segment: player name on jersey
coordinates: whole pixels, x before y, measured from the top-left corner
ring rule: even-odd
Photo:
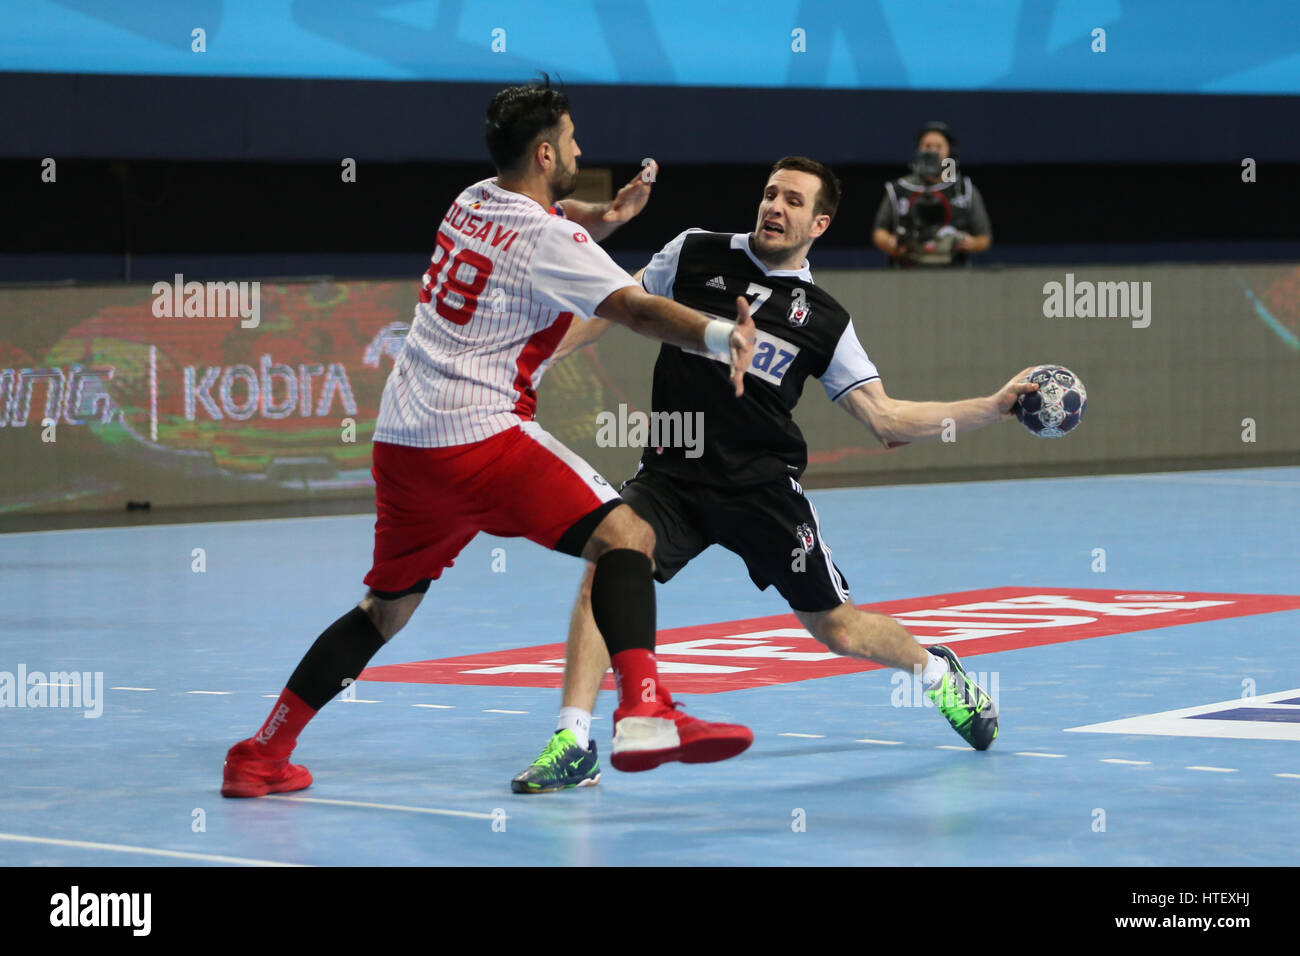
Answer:
[[[444,447],[479,442],[532,420],[537,405],[537,388],[572,320],[591,316],[612,292],[635,283],[581,227],[531,198],[484,179],[466,189],[452,202],[440,224],[409,329],[384,388],[374,434],[375,441],[417,447]]]
[[[494,222],[490,219],[475,213],[471,207],[467,207],[454,200],[443,219],[453,230],[475,239],[488,242],[494,248],[500,245],[503,252],[509,250],[518,234],[518,230]],[[475,203],[473,207],[481,207],[481,203]]]
[[[895,615],[923,644],[953,644],[962,657],[1228,618],[1300,608],[1300,596],[1205,593],[1157,593],[1083,589],[1005,587],[862,605],[862,609]],[[672,690],[679,693],[714,693],[872,670],[882,665],[836,656],[808,634],[791,614],[659,631],[656,652],[660,673],[672,675]],[[452,658],[368,668],[359,676],[363,680],[427,683],[560,687],[563,670],[564,644],[557,643]],[[605,689],[614,687],[607,676]]]

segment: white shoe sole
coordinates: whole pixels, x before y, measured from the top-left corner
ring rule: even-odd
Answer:
[[[649,717],[626,717],[616,724],[611,756],[624,754],[675,750],[681,743],[676,723],[668,719]]]

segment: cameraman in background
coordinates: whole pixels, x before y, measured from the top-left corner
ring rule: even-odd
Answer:
[[[970,254],[985,252],[991,246],[991,226],[981,195],[969,177],[957,169],[957,138],[943,122],[931,122],[922,127],[915,136],[916,152],[911,174],[885,184],[885,191],[874,222],[873,243],[890,257],[890,265],[897,267],[966,265]]]

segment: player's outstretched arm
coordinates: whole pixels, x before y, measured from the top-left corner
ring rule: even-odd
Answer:
[[[636,216],[645,207],[659,167],[653,159],[642,170],[617,193],[613,200],[599,203],[593,203],[571,199],[562,200],[559,204],[563,209],[566,217],[582,226],[598,242],[602,241],[620,226]]]
[[[689,350],[708,353],[729,360],[737,396],[743,394],[743,376],[752,361],[755,338],[755,327],[751,317],[747,300],[743,297],[737,297],[737,322],[733,324],[718,320],[711,320],[670,299],[648,293],[638,286],[627,286],[614,292],[599,304],[596,315],[628,327],[633,331]]]
[[[572,322],[564,337],[555,351],[553,361],[559,361],[571,353],[591,344],[608,330],[611,324],[609,320],[596,317],[592,317],[584,321],[578,321]]]
[[[593,316],[585,321],[572,322],[556,350],[553,360],[557,362],[573,352],[581,349],[593,343],[610,328],[611,324],[609,320]],[[633,274],[633,279],[640,283],[645,270],[642,268]]]
[[[991,396],[951,402],[916,402],[889,398],[879,380],[869,382],[851,391],[839,400],[841,407],[867,426],[886,447],[893,448],[912,442],[941,436],[946,428],[953,427],[959,432],[987,425],[1009,416],[1019,395],[1038,390],[1036,385],[1022,380],[1032,367],[1023,370]]]

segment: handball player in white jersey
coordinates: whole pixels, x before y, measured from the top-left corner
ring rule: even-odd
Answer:
[[[537,385],[570,326],[598,315],[651,337],[728,361],[738,402],[754,348],[754,328],[745,298],[736,299],[737,323],[709,319],[669,298],[648,294],[595,243],[644,206],[649,184],[634,179],[611,204],[558,203],[576,187],[578,149],[567,98],[547,82],[498,92],[488,109],[485,139],[499,175],[463,190],[438,224],[436,244],[410,330],[383,392],[372,452],[377,504],[373,562],[364,599],[322,632],[295,670],[258,733],[230,748],[224,765],[223,796],[248,797],[306,788],[313,780],[306,768],[288,762],[300,732],[321,707],[357,678],[372,656],[405,625],[429,588],[478,532],[522,538],[594,563],[590,606],[619,680],[612,763],[624,771],[648,770],[666,761],[711,762],[737,755],[753,742],[747,727],[693,720],[677,708],[658,678],[655,662],[654,534],[603,478],[533,421]]]

